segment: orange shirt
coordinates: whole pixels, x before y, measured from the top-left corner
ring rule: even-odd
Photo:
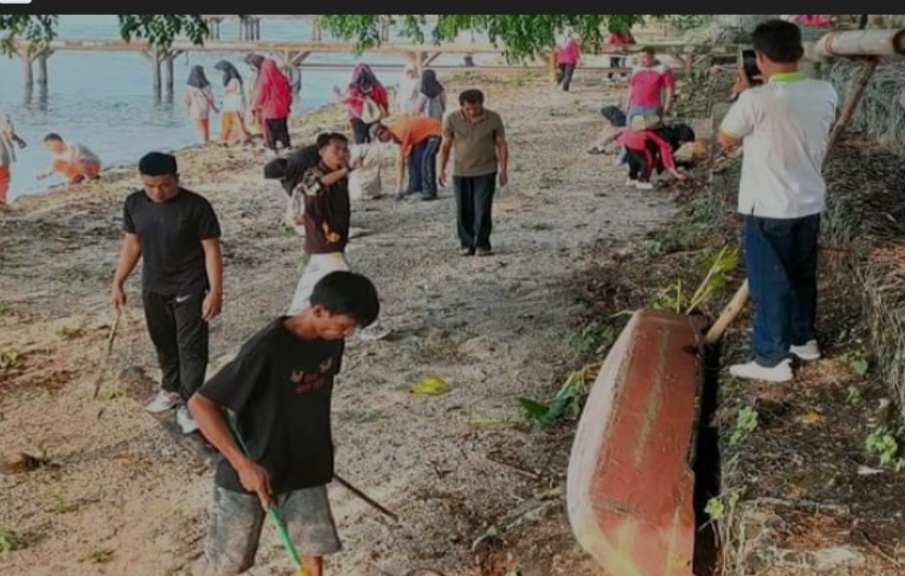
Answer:
[[[423,142],[431,137],[442,137],[443,126],[441,121],[429,117],[409,116],[401,116],[393,122],[387,122],[386,125],[389,130],[400,142],[401,152],[405,157],[410,152],[411,148]]]

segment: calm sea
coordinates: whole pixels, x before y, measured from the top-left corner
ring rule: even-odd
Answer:
[[[28,142],[28,147],[18,152],[18,160],[13,167],[10,200],[25,193],[39,192],[63,180],[55,176],[38,183],[34,177],[48,162],[49,158],[42,144],[43,136],[51,131],[87,146],[99,154],[106,166],[134,162],[147,151],[180,149],[197,143],[184,109],[178,104],[182,88],[192,65],[203,64],[219,98],[222,85],[221,74],[212,67],[220,59],[228,58],[247,77],[244,54],[224,54],[188,53],[177,58],[174,65],[176,102],[154,99],[151,66],[139,52],[93,52],[61,51],[48,60],[48,87],[43,92],[36,83],[30,94],[24,87],[21,61],[16,57],[0,57],[0,106],[11,115],[19,133]],[[357,58],[351,54],[314,54],[305,61],[350,65],[345,71],[303,70],[301,100],[293,108],[293,116],[333,102],[332,85],[346,85]],[[108,15],[60,16],[59,39],[119,39],[117,17]],[[261,40],[310,40],[310,29],[306,20],[263,20],[261,24]],[[221,24],[221,40],[238,40],[238,26],[234,20]],[[400,57],[365,55],[361,58],[368,63],[404,64]],[[402,68],[397,72],[376,72],[386,86],[397,84]],[[461,56],[444,57],[437,59],[437,64],[461,62]],[[218,133],[219,119],[215,116],[211,122],[213,137]]]

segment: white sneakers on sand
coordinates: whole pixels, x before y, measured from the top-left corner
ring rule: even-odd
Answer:
[[[197,431],[199,428],[197,424],[192,417],[186,406],[180,405],[176,411],[176,417],[177,423],[180,427],[182,432],[187,435]]]
[[[153,414],[165,412],[176,407],[181,401],[180,396],[176,393],[166,391],[161,389],[153,400],[149,404],[145,406],[145,410]]]
[[[357,338],[361,341],[374,341],[383,339],[392,333],[392,329],[381,326],[376,323],[357,331]]]
[[[625,181],[625,186],[629,187],[633,187],[637,189],[644,190],[651,190],[655,186],[650,182],[643,182],[629,178]]]
[[[793,375],[790,359],[786,359],[775,366],[771,367],[762,366],[753,360],[744,364],[738,364],[730,366],[730,374],[735,377],[750,380],[758,380],[776,383],[782,383],[792,381]]]
[[[821,358],[821,353],[816,340],[813,339],[800,346],[790,346],[790,353],[792,354],[801,360],[806,361],[813,361]]]
[[[743,364],[732,365],[729,370],[731,375],[737,378],[752,380],[758,380],[777,383],[789,382],[793,379],[793,375],[791,359],[787,359],[772,367],[765,367],[753,361]],[[802,361],[812,361],[821,358],[821,354],[817,341],[813,339],[800,346],[790,346],[790,353]]]
[[[182,432],[187,435],[193,433],[199,429],[192,417],[186,406],[183,405],[179,394],[162,390],[160,390],[156,396],[149,404],[145,406],[145,410],[154,414],[158,414],[176,408],[176,420]]]

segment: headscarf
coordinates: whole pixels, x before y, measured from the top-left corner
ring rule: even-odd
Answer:
[[[353,71],[352,79],[349,85],[350,89],[360,92],[362,94],[368,94],[376,86],[382,86],[369,66],[365,64],[357,64]]]
[[[203,67],[199,65],[194,65],[191,69],[187,84],[199,89],[203,89],[210,86],[210,83],[206,77]]]
[[[418,70],[414,64],[407,64],[402,73],[402,78],[399,82],[399,90],[396,94],[396,101],[400,109],[406,109],[418,93],[421,82],[418,78]]]
[[[435,70],[427,68],[422,73],[420,85],[420,91],[428,98],[432,99],[444,92],[444,86],[438,80]]]
[[[263,56],[253,53],[246,55],[244,61],[247,65],[251,66],[260,71],[262,64],[265,60]]]
[[[267,86],[269,91],[269,97],[278,103],[278,108],[283,108],[288,109],[291,104],[293,96],[291,84],[286,76],[282,73],[274,60],[270,59],[264,59],[260,67],[258,82],[258,87]]]
[[[236,67],[226,60],[221,60],[215,64],[214,68],[223,72],[223,82],[224,86],[227,86],[231,80],[236,79],[241,86],[244,82]]]

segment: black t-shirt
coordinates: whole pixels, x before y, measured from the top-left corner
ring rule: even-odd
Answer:
[[[137,234],[140,240],[143,261],[142,282],[144,291],[167,295],[184,296],[204,292],[210,287],[207,275],[202,240],[220,237],[221,231],[218,219],[209,201],[196,193],[180,188],[180,192],[172,199],[163,203],[154,203],[142,189],[133,193],[125,199],[123,229],[128,233]]]
[[[344,251],[348,241],[351,213],[351,206],[347,177],[341,179],[329,187],[322,185],[321,178],[330,171],[321,162],[318,166],[309,168],[304,172],[295,194],[301,194],[304,202],[305,250],[308,254],[320,254]]]
[[[200,394],[233,413],[250,458],[268,471],[273,493],[281,494],[300,489],[326,485],[333,480],[334,462],[330,411],[334,377],[340,370],[345,341],[300,340],[283,325],[287,317],[281,317],[274,320],[252,337],[242,348],[236,358],[224,367],[199,390]],[[215,476],[216,485],[227,490],[245,492],[234,469],[224,457],[219,464]]]

